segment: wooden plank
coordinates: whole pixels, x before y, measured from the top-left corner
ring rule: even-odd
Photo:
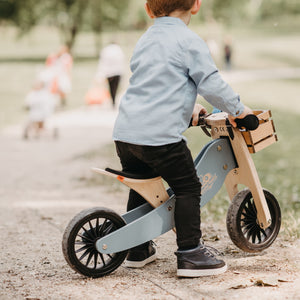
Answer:
[[[269,110],[254,110],[253,112],[260,120],[264,120],[265,121],[269,119],[270,117],[271,119],[272,114],[271,116],[271,111]]]
[[[241,131],[242,134],[247,145],[249,146],[253,145],[253,143],[251,133],[250,131]]]
[[[254,154],[255,153],[263,149],[276,142],[277,140],[277,136],[275,135],[273,135],[269,137],[262,141],[261,141],[253,146],[254,150]]]
[[[239,167],[230,171],[226,178],[225,182],[228,193],[231,200],[238,191],[237,185],[242,184],[246,185],[250,190],[253,196],[254,201],[257,211],[257,217],[259,224],[262,228],[266,228],[270,226],[269,220],[271,220],[270,212],[265,198],[259,178],[253,161],[248,150],[247,146],[241,133],[238,129],[234,128],[234,139],[230,139],[233,150]]]
[[[102,169],[96,168],[91,168],[94,172],[109,176],[115,178],[124,184],[133,189],[138,193],[154,207],[157,207],[170,198],[163,184],[162,179],[160,176],[154,178],[148,179],[137,179],[124,177],[107,171]]]
[[[263,123],[255,130],[250,132],[250,133],[252,144],[255,144],[269,136],[273,135],[274,131],[273,131],[274,129],[272,120],[270,120],[268,121]],[[246,141],[248,145],[248,141],[246,139]]]

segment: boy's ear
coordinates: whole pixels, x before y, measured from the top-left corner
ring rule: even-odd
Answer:
[[[147,2],[144,4],[144,7],[146,11],[146,12],[151,19],[155,18],[155,16],[149,6]]]
[[[196,0],[192,8],[191,13],[193,15],[197,14],[201,6],[201,4],[202,0]]]

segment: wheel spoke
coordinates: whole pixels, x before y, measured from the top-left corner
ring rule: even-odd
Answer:
[[[88,266],[93,256],[93,252],[90,252],[90,253],[87,260],[85,265]]]
[[[91,236],[92,234],[95,239],[97,236],[95,230],[95,229],[91,223],[90,219],[88,223],[89,223],[90,230],[89,231],[91,234]]]
[[[86,250],[92,248],[92,246],[88,245],[86,245],[82,247],[81,248],[76,250],[75,253],[78,253],[84,251],[82,250]]]
[[[249,205],[247,206],[245,206],[245,210],[248,216],[255,217],[256,219],[256,215],[255,212],[254,212],[252,207],[251,206],[251,202],[246,203]]]
[[[106,235],[113,231],[112,228],[113,230],[114,224],[111,223],[108,227],[104,229],[103,234]]]
[[[86,240],[92,243],[93,243],[94,239],[88,237],[80,234],[77,235],[84,240]]]
[[[252,223],[244,223],[246,224],[242,227],[248,232],[250,229],[251,231],[251,227],[252,228],[256,225]]]
[[[247,236],[248,242],[252,236],[252,241],[253,239],[253,234],[255,230],[255,226],[251,226],[248,231],[247,234]]]
[[[258,230],[257,233],[258,243],[260,244],[262,242],[261,235],[261,230]]]
[[[91,235],[91,231],[84,228],[86,227],[82,226],[82,228],[87,236],[88,236],[91,241],[95,240],[93,239],[95,238]],[[86,238],[85,235],[84,238]]]
[[[96,222],[95,231],[96,237],[98,237],[99,229],[99,218],[97,218]]]
[[[95,252],[94,255],[94,269],[96,269],[98,260],[98,252]]]
[[[102,237],[103,236],[103,232],[105,228],[107,222],[107,218],[106,218],[100,227],[99,232],[99,237]]]
[[[92,242],[79,241],[75,241],[75,244],[78,245],[88,245],[86,244],[91,245],[94,243]]]
[[[99,253],[101,259],[104,266],[106,266],[106,265],[103,254],[101,253]]]
[[[246,224],[256,224],[256,219],[255,219],[251,217],[247,216],[243,218],[242,221]]]
[[[85,256],[86,258],[86,254],[87,255],[91,252],[88,248],[82,255],[79,259],[81,261]]]

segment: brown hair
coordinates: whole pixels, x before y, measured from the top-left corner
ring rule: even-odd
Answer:
[[[149,7],[154,15],[157,17],[167,16],[174,11],[177,10],[183,11],[187,11],[192,8],[196,0],[147,0]]]

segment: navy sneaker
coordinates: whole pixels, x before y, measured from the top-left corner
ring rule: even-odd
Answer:
[[[216,258],[212,251],[207,248],[204,244],[200,243],[197,247],[192,249],[186,250],[178,250],[175,254],[177,257],[177,276],[182,277],[196,277],[216,275],[223,273],[227,270],[227,266],[224,261]]]
[[[129,250],[129,253],[126,260],[125,261],[124,265],[125,267],[134,268],[141,268],[150,263],[156,260],[156,250],[153,245],[155,244],[151,241],[133,248]]]

